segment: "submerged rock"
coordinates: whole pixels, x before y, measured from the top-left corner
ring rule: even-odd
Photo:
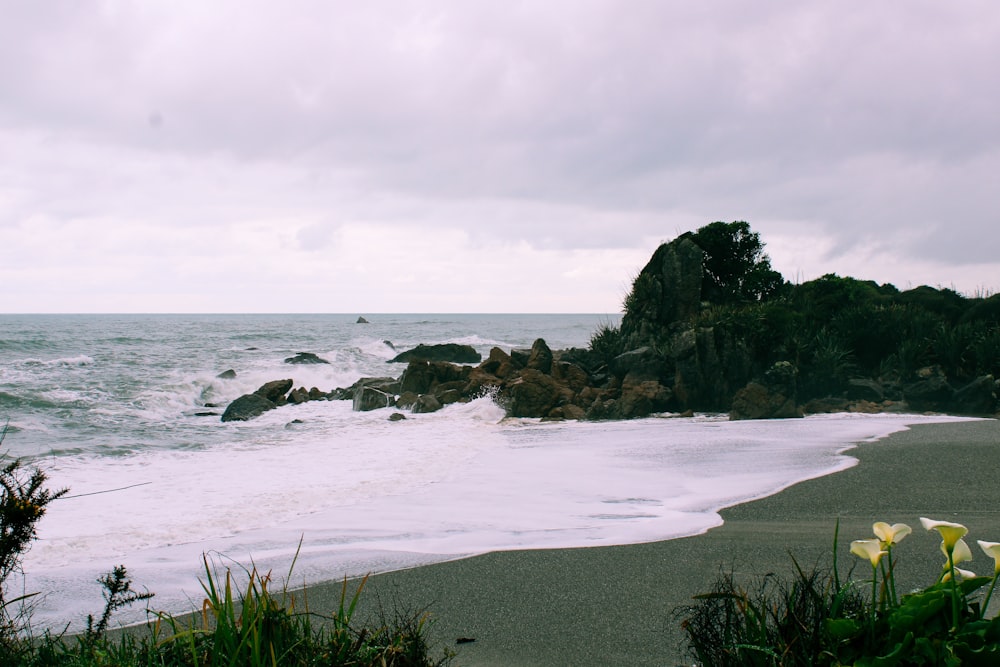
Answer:
[[[310,352],[299,352],[295,356],[284,359],[284,363],[293,364],[329,364],[328,361],[319,357],[315,354]]]

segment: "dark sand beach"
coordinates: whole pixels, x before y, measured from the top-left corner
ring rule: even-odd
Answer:
[[[931,584],[943,562],[937,535],[926,533],[919,524],[919,516],[962,522],[971,529],[967,540],[977,556],[969,568],[987,574],[993,564],[977,547],[974,540],[1000,541],[1000,500],[991,493],[1000,487],[1000,421],[984,420],[915,426],[875,443],[862,443],[849,453],[861,462],[848,470],[797,484],[773,496],[723,510],[724,525],[697,536],[662,542],[618,547],[502,552],[372,577],[365,595],[366,612],[377,599],[385,606],[428,607],[433,619],[432,640],[459,652],[454,664],[465,666],[652,665],[688,665],[676,610],[709,588],[720,572],[731,570],[741,577],[792,571],[791,553],[804,566],[829,565],[836,519],[840,519],[839,557],[843,569],[858,560],[848,552],[850,540],[870,537],[873,521],[908,522],[915,531],[897,549],[901,590]],[[340,585],[322,585],[309,588],[309,607],[320,612],[336,606]],[[455,644],[460,637],[476,641]],[[859,567],[857,577],[867,574]]]

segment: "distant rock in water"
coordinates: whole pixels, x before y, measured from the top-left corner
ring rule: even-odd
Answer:
[[[391,349],[395,351],[396,349],[393,343],[389,340],[382,340],[383,344],[384,344]]]
[[[452,343],[443,344],[427,345],[422,344],[410,350],[404,352],[391,359],[390,363],[418,361],[436,361],[456,363],[479,363],[483,357],[471,346]]]
[[[365,318],[363,316],[359,316],[356,322],[358,324],[369,324],[369,321]]]
[[[234,369],[230,369],[218,374],[215,378],[222,379],[236,379],[237,375]]]
[[[328,361],[319,357],[315,354],[310,352],[301,352],[292,357],[286,358],[283,363],[294,364],[329,364]]]
[[[252,419],[267,411],[276,408],[276,404],[264,397],[258,394],[246,394],[234,400],[226,409],[221,418],[222,422],[237,421],[244,421]]]

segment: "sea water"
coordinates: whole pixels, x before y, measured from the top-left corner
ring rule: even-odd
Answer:
[[[68,488],[67,495],[51,504],[24,564],[23,592],[41,591],[33,617],[37,625],[78,628],[87,614],[98,614],[103,606],[97,576],[125,564],[137,587],[156,592],[151,608],[180,613],[200,606],[205,565],[286,573],[294,558],[293,583],[317,582],[432,563],[497,550],[595,546],[647,542],[697,534],[721,523],[720,508],[774,493],[794,483],[847,468],[856,461],[843,453],[855,442],[875,440],[914,423],[948,419],[910,415],[826,415],[797,420],[729,422],[725,415],[659,416],[625,422],[554,422],[511,418],[489,397],[392,422],[390,409],[354,413],[350,401],[319,401],[281,407],[248,422],[222,423],[218,415],[229,401],[271,380],[292,378],[296,387],[345,388],[361,377],[399,376],[404,366],[388,362],[396,353],[421,344],[453,342],[472,345],[485,356],[491,348],[525,348],[541,337],[554,349],[585,346],[599,326],[617,323],[617,315],[365,315],[366,323],[351,315],[0,315],[0,424],[10,419],[3,450],[45,470],[51,488]],[[283,361],[299,352],[314,352],[329,364],[291,366]],[[120,622],[144,620],[142,608],[118,614]],[[218,377],[231,368],[236,378]]]

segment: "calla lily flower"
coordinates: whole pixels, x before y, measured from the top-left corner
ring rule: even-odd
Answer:
[[[885,522],[877,522],[873,524],[873,532],[882,542],[884,546],[897,544],[913,531],[907,524],[899,523],[891,525]]]
[[[960,579],[969,579],[974,578],[977,576],[974,572],[957,567],[953,569]],[[942,577],[942,581],[945,582],[951,580],[951,572],[946,572]]]
[[[880,539],[867,539],[865,540],[856,540],[851,543],[851,553],[860,557],[868,559],[871,563],[873,567],[877,567],[882,557],[889,553],[882,549],[882,545]]]
[[[994,574],[1000,574],[1000,543],[994,542],[986,542],[979,539],[978,543],[982,550],[989,556],[994,559]]]
[[[953,564],[957,564],[963,562],[971,561],[973,557],[971,550],[966,542],[962,539],[958,539],[952,548],[951,557]],[[940,548],[947,559],[949,554],[943,541]],[[946,562],[945,566],[947,569],[948,565]]]
[[[956,523],[944,521],[937,521],[921,517],[920,520],[923,526],[927,530],[937,530],[941,536],[943,541],[943,547],[947,555],[952,552],[955,546],[969,530],[963,525]]]

